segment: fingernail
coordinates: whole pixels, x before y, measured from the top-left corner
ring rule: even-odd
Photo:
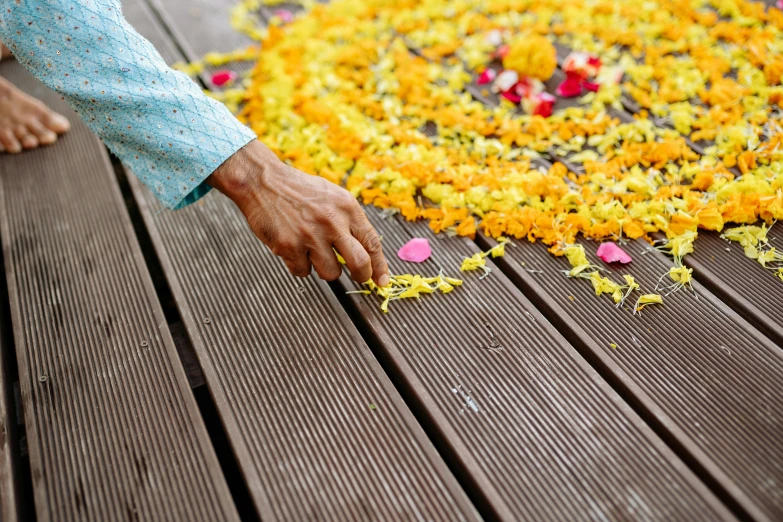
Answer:
[[[378,281],[379,286],[384,287],[389,285],[390,283],[390,276],[387,274],[383,274],[379,279],[379,283]]]

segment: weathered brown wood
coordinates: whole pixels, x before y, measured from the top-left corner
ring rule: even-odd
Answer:
[[[776,342],[778,346],[783,347],[783,316],[780,312],[780,305],[783,300],[783,283],[772,270],[766,269],[756,261],[745,256],[741,245],[721,239],[719,233],[715,232],[700,231],[695,246],[694,253],[684,257],[685,264],[694,269],[694,275],[712,292],[733,308],[748,321]],[[783,246],[782,226],[774,225],[769,232],[770,243],[780,251]]]
[[[0,331],[0,522],[14,522],[18,521],[17,497],[19,488],[17,482],[14,451],[19,451],[14,445],[16,419],[13,415],[12,383],[10,381],[9,369],[10,357],[13,357],[13,346],[5,342],[9,337],[6,332]],[[8,310],[6,302],[1,302],[0,307],[0,318],[5,316]],[[10,327],[0,322],[0,328]]]
[[[300,282],[288,275],[284,266],[254,236],[232,203],[218,194],[212,194],[199,203],[174,213],[163,211],[155,198],[132,177],[131,183],[218,410],[261,520],[476,520],[474,508],[396,391],[326,284],[315,279]],[[129,20],[144,34],[151,34],[153,26],[136,17]]]
[[[686,256],[685,263],[694,268],[694,274],[707,288],[695,285],[702,299],[694,299],[686,290],[666,298],[662,311],[652,309],[642,318],[631,317],[630,313],[589,297],[593,287],[572,288],[577,282],[564,279],[552,266],[567,270],[567,262],[556,260],[540,246],[523,243],[519,249],[510,249],[512,261],[505,259],[498,263],[526,294],[533,296],[541,309],[596,366],[604,377],[624,391],[626,397],[664,438],[735,511],[759,520],[775,520],[783,515],[783,494],[768,485],[783,482],[783,447],[780,443],[777,414],[769,412],[770,400],[777,405],[783,396],[778,390],[783,384],[783,356],[765,334],[781,343],[781,322],[774,306],[783,298],[783,285],[769,272],[745,257],[740,246],[729,248],[715,234],[701,231],[692,255]],[[650,245],[642,242],[631,242],[635,262],[622,272],[615,268],[610,270],[619,282],[621,273],[628,273],[645,282],[646,291],[652,292],[659,278],[671,282],[665,274],[674,264],[658,252],[642,256]],[[749,411],[754,413],[746,423],[753,426],[746,438],[727,415]],[[667,352],[659,361],[657,352],[648,353],[637,338],[648,335],[644,330],[655,332],[655,337],[644,339],[645,344]],[[534,269],[544,269],[543,276],[519,264],[532,258]],[[679,389],[702,389],[701,394],[678,396]],[[625,347],[625,351],[634,353],[625,361],[623,352],[609,348],[612,343]],[[559,70],[547,86],[550,93],[563,75]],[[701,155],[704,146],[685,138],[690,147]],[[625,121],[631,121],[631,113],[609,110]],[[478,242],[487,248],[495,243],[484,237]],[[559,45],[558,54],[561,59],[570,51]],[[632,111],[635,103],[624,98],[624,106]],[[742,363],[731,360],[731,354],[742,354]],[[572,300],[578,290],[581,296],[577,308]],[[747,322],[730,311],[732,307],[746,317]],[[585,240],[586,249],[596,249],[593,243]],[[708,353],[699,349],[706,345],[712,347]],[[592,256],[597,266],[607,266]],[[731,444],[723,441],[733,436]]]
[[[209,387],[257,509],[262,520],[408,520],[419,516],[434,520],[467,520],[476,518],[471,505],[326,285],[314,277],[299,281],[288,274],[283,264],[254,236],[232,202],[214,192],[201,202],[173,213],[161,210],[155,198],[134,179],[132,184]]]
[[[634,316],[632,302],[618,309],[607,296],[597,298],[590,282],[566,278],[563,272],[570,268],[565,258],[555,258],[542,246],[522,242],[515,248],[506,248],[507,255],[497,263],[538,305],[576,347],[611,381],[679,454],[735,509],[756,520],[778,520],[783,512],[780,489],[768,486],[783,482],[783,441],[780,437],[783,399],[783,352],[700,284],[664,297],[664,306],[653,306]],[[658,281],[674,264],[659,252],[648,252],[649,244],[637,240],[624,246],[634,260],[628,267],[603,264],[594,254],[596,243],[583,241],[589,259],[614,281],[622,281],[622,274],[631,273],[647,293],[654,289]],[[485,239],[482,243],[488,247],[495,243]]]
[[[404,223],[395,218],[384,219],[377,208],[365,209],[382,238],[394,274],[412,271],[427,276],[443,272],[466,279],[464,284],[447,295],[428,295],[419,300],[392,301],[387,315],[380,311],[378,296],[351,295],[347,298],[378,343],[377,350],[433,435],[442,441],[443,451],[497,517],[508,520],[648,519],[657,520],[732,519],[724,507],[547,321],[521,292],[497,268],[481,281],[478,273],[459,273],[461,261],[478,250],[468,239],[435,236],[424,223]],[[433,244],[433,258],[415,267],[399,260],[392,254],[411,237],[426,237]],[[344,291],[357,288],[345,275],[340,281]]]
[[[237,520],[236,510],[176,352],[120,194],[105,148],[59,97],[36,81],[15,62],[0,63],[0,74],[70,118],[72,129],[56,145],[18,155],[5,155],[0,162],[0,222],[37,517],[38,521],[99,520]]]

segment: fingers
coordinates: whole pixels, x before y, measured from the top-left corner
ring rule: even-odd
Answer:
[[[306,253],[293,257],[283,258],[290,273],[294,276],[303,278],[309,276],[312,268],[310,260]]]
[[[22,148],[21,144],[13,132],[9,129],[2,129],[0,132],[0,142],[3,146],[5,150],[10,153],[17,153],[21,152]]]
[[[356,282],[363,283],[369,280],[373,274],[372,266],[370,257],[365,249],[359,241],[350,234],[345,234],[333,244],[335,248],[345,260],[352,277]]]
[[[360,206],[359,211],[353,221],[352,228],[353,235],[361,245],[368,256],[370,261],[372,278],[376,284],[383,287],[388,285],[390,281],[388,265],[384,256],[380,239],[376,232],[368,220]]]
[[[310,252],[310,257],[313,267],[320,278],[326,281],[333,281],[339,278],[342,273],[342,269],[332,249],[331,245],[324,245],[323,247]]]

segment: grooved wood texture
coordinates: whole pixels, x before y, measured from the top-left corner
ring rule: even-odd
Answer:
[[[216,192],[184,211],[160,213],[156,199],[131,176],[132,184],[171,284],[188,333],[194,345],[258,511],[263,520],[469,520],[477,518],[473,508],[325,284],[311,280],[301,283],[288,275],[283,265],[254,237],[233,204]],[[143,11],[125,15],[151,41],[167,39]],[[186,27],[182,34],[195,34]],[[178,57],[163,55],[170,62]]]
[[[250,38],[234,30],[229,24],[231,9],[238,2],[214,0],[146,0],[160,18],[190,61],[202,59],[209,52],[227,52],[244,48],[255,43]],[[211,85],[211,72],[215,70],[229,69],[239,73],[250,69],[253,64],[249,62],[232,62],[216,67],[207,65],[205,69],[206,73],[201,76],[206,85]],[[145,0],[134,0],[141,3]]]
[[[235,508],[171,339],[104,148],[58,96],[44,88],[14,62],[0,63],[0,74],[70,118],[73,129],[54,146],[14,156],[5,155],[0,162],[0,222],[30,456],[37,520],[42,521],[100,520],[237,520]]]
[[[447,458],[451,459],[498,518],[506,520],[716,520],[733,518],[691,472],[651,431],[497,268],[482,281],[477,273],[463,273],[465,284],[447,295],[428,295],[419,300],[393,301],[384,315],[377,296],[349,295],[351,301],[379,343],[378,349],[444,446]],[[478,250],[471,241],[434,235],[424,223],[404,223],[394,218],[383,219],[376,208],[365,208],[382,237],[393,273],[437,274],[441,268],[448,275],[460,277],[460,261]],[[433,257],[421,265],[403,263],[393,253],[411,237],[427,237],[433,245]],[[346,291],[355,289],[354,284],[344,276],[340,281]]]
[[[8,368],[8,358],[12,357],[13,346],[6,343],[4,332],[0,332],[0,522],[16,522],[18,517],[17,512],[17,495],[18,487],[15,482],[14,461],[16,457],[11,454],[14,450],[12,438],[15,434],[15,419],[12,414],[13,401],[12,396],[13,391]],[[0,303],[0,315],[4,315],[7,311],[7,303]],[[0,329],[7,325],[0,323]]]
[[[781,314],[780,305],[783,298],[783,282],[770,270],[764,268],[756,261],[745,256],[741,245],[722,240],[717,232],[699,231],[699,235],[695,243],[694,253],[685,257],[684,263],[694,269],[694,273],[707,288],[734,308],[737,312],[783,347],[783,314]],[[768,233],[770,243],[780,251],[783,246],[783,227],[775,224]]]
[[[629,398],[642,410],[657,429],[692,459],[695,466],[724,493],[726,499],[757,520],[779,520],[783,515],[783,439],[783,351],[698,283],[694,283],[695,293],[685,289],[665,297],[663,306],[651,306],[634,316],[628,307],[618,309],[608,297],[596,298],[590,282],[566,278],[562,271],[570,268],[565,258],[555,258],[542,246],[520,241],[517,248],[507,248],[507,256],[498,263],[547,314],[567,337],[582,348],[587,357],[601,368],[602,374],[624,388]],[[672,265],[671,261],[639,240],[624,246],[634,260],[626,267],[604,264],[594,255],[597,243],[583,241],[590,261],[606,270],[605,275],[619,282],[623,274],[631,273],[648,294]],[[769,289],[781,297],[781,286]],[[528,269],[541,270],[532,274]]]
[[[370,352],[326,284],[311,277],[301,281],[289,275],[284,265],[254,236],[233,203],[215,191],[197,204],[176,212],[163,211],[152,194],[134,179],[132,183],[209,386],[262,520],[475,520],[473,508]]]

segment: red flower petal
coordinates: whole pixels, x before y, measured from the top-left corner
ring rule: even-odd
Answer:
[[[491,68],[487,68],[482,72],[477,81],[478,84],[481,85],[487,84],[493,81],[497,77],[497,72]]]
[[[544,117],[548,117],[552,115],[554,105],[556,98],[548,93],[545,92],[537,94],[533,101],[533,107],[532,114]]]
[[[593,56],[589,56],[587,63],[590,67],[600,68],[602,63],[600,59],[600,58]]]
[[[569,98],[575,97],[581,95],[582,91],[582,82],[574,77],[569,77],[558,86],[555,93],[559,96]]]
[[[527,77],[523,77],[523,78],[515,84],[510,90],[521,97],[525,97],[532,93],[532,85]]]
[[[509,90],[509,91],[502,92],[501,95],[502,96],[513,103],[517,104],[521,101],[522,97],[519,95]]]
[[[581,85],[581,86],[589,91],[596,92],[600,89],[600,84],[587,81],[583,81]]]
[[[235,72],[227,70],[220,70],[213,73],[211,80],[214,85],[219,87],[224,85],[236,79],[237,76]]]
[[[631,263],[632,257],[623,250],[614,242],[607,242],[601,244],[598,248],[596,254],[602,260],[607,263],[619,262],[623,264]]]

